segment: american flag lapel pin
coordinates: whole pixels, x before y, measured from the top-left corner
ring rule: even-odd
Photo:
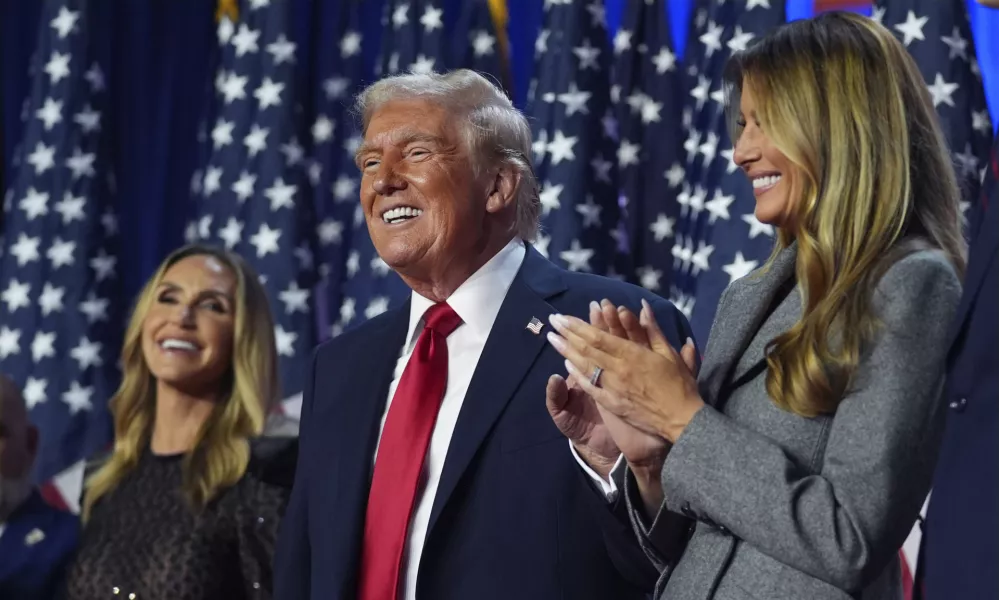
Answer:
[[[25,545],[31,547],[45,539],[45,534],[39,528],[34,528],[25,538]]]
[[[532,317],[526,328],[534,334],[539,335],[544,325],[537,317]]]

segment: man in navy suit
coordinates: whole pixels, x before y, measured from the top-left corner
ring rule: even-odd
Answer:
[[[948,420],[936,470],[923,534],[917,590],[927,600],[958,598],[999,598],[999,492],[999,308],[999,138],[997,134],[981,200],[973,207],[970,222],[972,239],[962,301],[959,305],[948,362],[947,383]]]
[[[64,570],[76,547],[78,536],[78,524],[75,516],[49,506],[31,483],[31,472],[38,446],[38,430],[29,422],[23,398],[12,381],[0,373],[0,598],[14,600],[48,600],[55,597],[57,588],[61,583]]]
[[[642,298],[652,303],[661,327],[678,350],[690,334],[687,322],[673,305],[636,287],[605,278],[565,271],[552,264],[529,243],[537,233],[540,206],[530,161],[531,135],[527,122],[500,90],[476,73],[462,70],[443,75],[408,75],[383,79],[360,94],[358,107],[363,116],[364,140],[355,157],[362,172],[361,204],[376,251],[413,291],[408,302],[317,348],[304,392],[299,459],[294,487],[276,551],[275,597],[284,600],[463,600],[640,599],[658,578],[635,541],[608,465],[602,469],[601,456],[618,456],[597,444],[569,446],[546,408],[546,386],[552,372],[566,373],[563,361],[544,339],[550,314],[588,315],[593,300],[607,299],[638,312]]]

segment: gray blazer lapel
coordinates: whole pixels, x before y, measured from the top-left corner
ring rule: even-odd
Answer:
[[[710,332],[704,359],[698,380],[701,397],[710,404],[715,404],[729,375],[760,326],[769,306],[780,287],[794,272],[797,253],[797,241],[781,251],[768,269],[762,268],[735,282],[727,289],[719,306]]]

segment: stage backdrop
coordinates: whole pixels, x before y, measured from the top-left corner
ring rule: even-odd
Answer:
[[[147,2],[112,2],[94,3],[105,14],[98,24],[111,47],[113,69],[109,76],[111,109],[121,126],[116,128],[114,166],[121,202],[122,244],[120,271],[126,295],[130,298],[164,255],[183,241],[183,227],[188,216],[186,200],[197,153],[195,134],[204,95],[204,82],[213,65],[209,62],[215,42],[215,0],[155,0]],[[21,134],[20,110],[29,89],[29,61],[35,46],[43,1],[0,0],[0,74],[2,78],[3,149],[6,173],[10,173],[10,161]],[[507,0],[510,17],[507,28],[510,42],[514,100],[523,108],[534,68],[534,46],[543,18],[543,0]],[[966,0],[994,124],[999,122],[999,37],[999,11],[988,11],[971,0]],[[668,0],[670,30],[678,56],[684,53],[695,0]],[[301,48],[322,41],[309,39],[317,0],[295,0],[293,32]],[[380,0],[374,0],[367,9],[370,17],[361,21],[365,36],[380,37]],[[622,18],[625,0],[606,0],[608,33],[613,36]],[[787,19],[803,18],[813,15],[813,0],[788,0]],[[454,6],[462,0],[444,0]],[[373,50],[367,60],[375,61]]]
[[[728,56],[780,23],[813,14],[811,0],[312,0],[131,0],[0,0],[4,201],[0,231],[0,367],[21,386],[43,439],[36,475],[60,492],[49,497],[77,508],[82,460],[107,447],[111,434],[106,403],[117,383],[116,360],[130,300],[163,257],[186,239],[208,240],[241,252],[262,274],[272,302],[287,414],[294,415],[304,365],[314,344],[380,313],[405,297],[405,290],[374,252],[357,209],[357,174],[350,157],[360,140],[347,108],[352,94],[381,74],[410,69],[474,68],[503,82],[531,120],[545,229],[534,246],[565,268],[625,278],[671,299],[687,315],[702,345],[722,288],[762,263],[773,243],[773,229],[755,220],[751,190],[733,166],[722,110],[721,70]],[[962,0],[878,0],[873,12],[907,47],[918,62],[948,135],[968,202],[974,202],[992,131],[984,88],[996,118],[999,108],[999,14]],[[822,0],[823,7],[858,3]]]

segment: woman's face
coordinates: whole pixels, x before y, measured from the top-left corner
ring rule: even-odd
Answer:
[[[213,395],[220,391],[224,377],[231,367],[233,350],[235,298],[237,287],[235,276],[224,263],[209,255],[192,255],[184,258],[169,267],[160,283],[153,292],[153,299],[142,325],[142,350],[147,365],[153,375],[159,382],[195,395]]]
[[[797,167],[773,143],[757,117],[758,104],[751,85],[747,80],[742,89],[740,107],[740,125],[742,132],[735,144],[733,159],[749,179],[756,199],[755,216],[761,222],[780,227],[789,226],[796,200]]]

